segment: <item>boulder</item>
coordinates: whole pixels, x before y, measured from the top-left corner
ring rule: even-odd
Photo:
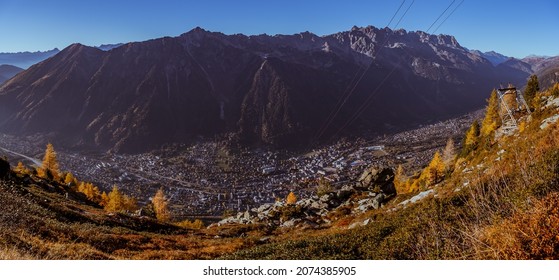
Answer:
[[[322,196],[321,196],[319,200],[321,202],[326,202],[326,203],[330,201],[332,199],[333,195],[331,194],[326,194]]]
[[[4,178],[5,177],[9,174],[10,170],[10,165],[8,161],[4,159],[0,158],[0,178]]]
[[[559,115],[556,115],[552,116],[543,120],[540,126],[540,130],[541,128],[542,130],[546,128],[552,124],[557,122],[559,119]]]
[[[326,209],[328,208],[328,204],[320,201],[314,201],[316,202],[312,202],[312,204],[310,206],[311,209],[315,209],[319,210]]]
[[[371,167],[363,172],[358,181],[361,184],[362,188],[369,189],[375,189],[377,186],[381,188],[387,184],[393,182],[394,178],[394,174],[393,170],[389,168]]]
[[[245,220],[249,220],[251,219],[251,215],[249,211],[247,210],[248,211],[244,212],[243,217]]]
[[[379,209],[382,205],[382,201],[383,203],[386,197],[383,193],[381,193],[373,198],[372,199],[372,207],[375,209]]]
[[[388,196],[394,195],[396,194],[396,190],[395,186],[393,182],[390,182],[382,186],[381,187],[381,191],[382,193],[387,195]]]
[[[313,200],[311,199],[302,199],[304,200],[300,200],[296,202],[296,205],[300,206],[304,208],[306,208],[310,206],[313,202]]]
[[[293,227],[302,220],[300,219],[290,219],[292,220],[288,220],[284,222],[281,226],[282,227]]]
[[[264,212],[270,209],[271,207],[272,209],[272,204],[267,203],[269,204],[264,204],[259,207],[258,208],[255,212]]]
[[[350,185],[344,185],[341,189],[336,192],[336,196],[340,199],[342,200],[346,200],[348,198],[354,193],[355,193],[355,189],[354,186]]]
[[[301,227],[303,229],[315,229],[320,227],[321,226],[317,223],[313,221],[306,219],[304,219],[302,224]]]

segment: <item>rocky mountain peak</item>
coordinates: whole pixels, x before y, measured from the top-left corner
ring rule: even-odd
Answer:
[[[29,134],[48,131],[68,141],[70,146],[89,146],[132,152],[145,151],[169,142],[187,142],[200,136],[212,136],[219,133],[233,133],[253,143],[291,147],[295,144],[304,145],[310,140],[336,105],[356,74],[364,76],[338,113],[325,135],[334,133],[361,107],[373,90],[382,84],[375,97],[354,121],[355,126],[346,126],[341,134],[353,134],[363,130],[372,131],[446,117],[468,111],[482,105],[486,96],[485,90],[503,81],[525,81],[526,73],[495,69],[485,60],[481,60],[459,45],[454,37],[368,26],[321,37],[307,31],[292,35],[228,35],[196,28],[177,37],[168,37],[126,44],[109,52],[75,43],[55,56],[23,72],[0,88],[0,129],[13,133]],[[397,69],[390,77],[385,78],[390,69]]]

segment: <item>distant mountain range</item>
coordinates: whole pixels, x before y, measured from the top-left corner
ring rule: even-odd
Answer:
[[[461,114],[481,107],[492,89],[502,83],[524,84],[531,71],[530,64],[517,60],[508,60],[495,66],[486,54],[471,52],[462,46],[451,36],[377,28],[369,26],[321,37],[308,32],[291,35],[259,36],[226,35],[197,28],[179,36],[126,44],[104,51],[78,44],[71,45],[56,55],[31,67],[0,87],[0,129],[6,132],[25,134],[46,133],[70,147],[85,147],[123,152],[141,152],[172,142],[187,142],[202,136],[212,136],[222,133],[233,133],[238,141],[247,144],[264,144],[286,147],[304,146],[313,141],[327,141],[332,136],[355,135],[371,132],[378,133]],[[331,115],[335,116],[331,122],[326,122]]]
[[[486,52],[482,52],[477,50],[473,50],[470,52],[486,59],[490,62],[495,66],[496,66],[512,58],[493,51]]]
[[[115,44],[105,44],[98,46],[95,47],[97,48],[104,51],[108,51],[115,48],[119,47],[123,45],[122,43],[119,43]]]
[[[4,53],[0,53],[0,65],[11,65],[16,66],[20,68],[27,69],[32,65],[40,62],[57,54],[60,50],[56,48],[48,51],[26,52]],[[95,47],[103,51],[107,51],[112,49],[124,45],[121,43],[116,44],[105,44]]]
[[[538,77],[539,82],[541,88],[547,88],[551,86],[555,83],[559,82],[559,56],[553,57],[532,56],[522,59],[522,61],[531,65],[533,71]]]
[[[0,84],[1,84],[5,81],[13,77],[19,73],[20,72],[24,70],[24,69],[11,65],[0,65]]]
[[[42,61],[53,56],[59,52],[59,49],[56,48],[48,51],[26,52],[8,53],[0,53],[0,65],[4,64],[16,66],[20,68],[26,69],[32,65]]]

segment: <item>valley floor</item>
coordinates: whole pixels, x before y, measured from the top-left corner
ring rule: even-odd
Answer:
[[[443,147],[449,137],[457,141],[474,119],[479,118],[482,111],[478,111],[457,118],[424,126],[416,129],[369,139],[345,140],[300,154],[291,152],[260,149],[233,149],[224,141],[206,141],[191,146],[175,145],[148,153],[133,155],[117,154],[79,153],[57,149],[60,166],[82,180],[95,183],[103,191],[109,191],[115,183],[127,193],[137,198],[144,205],[160,187],[165,188],[170,198],[174,216],[178,219],[202,217],[220,217],[224,211],[242,211],[283,198],[291,191],[295,191],[300,198],[311,197],[316,191],[314,182],[319,178],[324,177],[339,186],[357,176],[369,165],[395,166],[402,164],[406,170],[417,170],[427,164],[435,150]],[[0,134],[0,148],[6,149],[5,153],[14,165],[21,161],[31,166],[37,165],[44,151],[43,143],[35,137],[18,137]]]
[[[12,173],[0,181],[0,256],[10,259],[225,259],[558,259],[559,255],[559,130],[557,123],[558,108],[551,105],[557,100],[547,96],[532,115],[520,119],[519,131],[496,137],[479,137],[474,147],[458,157],[450,170],[433,184],[420,184],[418,189],[403,189],[397,184],[398,195],[382,203],[384,207],[358,212],[350,210],[379,195],[373,183],[364,190],[346,192],[348,201],[338,201],[336,208],[323,214],[327,221],[321,224],[297,223],[309,216],[304,210],[305,198],[299,197],[296,204],[279,203],[274,213],[269,212],[268,220],[280,219],[283,223],[255,223],[251,221],[239,223],[224,223],[201,229],[187,229],[171,224],[123,213],[107,213],[80,194],[74,192],[62,185],[34,177]],[[345,189],[325,190],[326,195],[313,202],[331,203],[330,199],[341,196]],[[406,132],[387,141],[394,144],[398,138],[420,136],[428,127],[412,132]],[[355,186],[362,186],[368,177],[362,174],[361,178],[350,177],[350,182],[360,182]],[[386,144],[384,150],[395,155],[405,155],[408,147],[398,153]],[[434,151],[441,146],[425,140],[423,145]],[[410,180],[420,180],[423,175],[416,173],[404,175]]]

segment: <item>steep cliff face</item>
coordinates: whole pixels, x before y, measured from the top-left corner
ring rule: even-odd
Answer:
[[[488,90],[505,81],[525,80],[527,74],[512,68],[497,69],[490,62],[460,46],[454,37],[399,30],[354,27],[352,30],[322,37],[307,32],[293,35],[260,36],[230,35],[208,32],[199,28],[174,38],[167,37],[143,42],[125,44],[106,51],[77,44],[68,47],[53,57],[35,65],[4,84],[0,89],[0,130],[12,133],[27,134],[42,133],[56,137],[70,147],[86,147],[127,152],[145,151],[170,142],[187,142],[200,136],[210,136],[225,132],[235,132],[245,143],[261,143],[289,147],[305,144],[312,140],[324,140],[333,135],[357,134],[367,130],[381,131],[387,128],[438,119],[465,112],[482,106]],[[329,116],[335,116],[323,132],[319,133]]]

